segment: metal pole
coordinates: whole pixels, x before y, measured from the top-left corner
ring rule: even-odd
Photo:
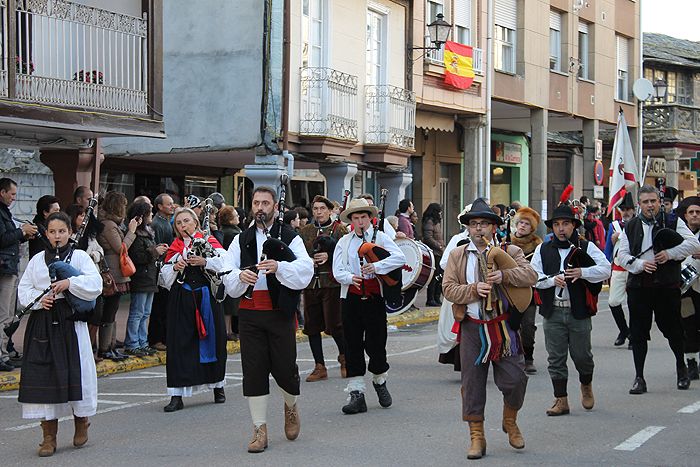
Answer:
[[[638,145],[639,172],[640,178],[643,177],[642,173],[643,167],[643,111],[644,101],[639,100],[638,113],[638,129],[637,133],[638,139],[637,143]],[[638,2],[639,8],[639,22],[638,26],[639,34],[639,78],[643,77],[643,43],[642,20],[642,2]],[[644,179],[640,180],[640,186],[644,185]]]
[[[493,61],[493,37],[494,15],[494,0],[488,0],[487,17],[487,50],[486,55],[487,59],[486,68],[486,83],[485,87],[486,101],[486,125],[484,133],[482,160],[482,170],[481,175],[483,182],[483,190],[480,195],[490,200],[490,178],[491,168],[490,159],[491,155],[492,107]]]

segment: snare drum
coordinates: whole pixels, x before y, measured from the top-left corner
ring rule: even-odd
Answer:
[[[399,247],[406,257],[406,263],[402,269],[402,292],[413,288],[420,289],[429,284],[432,279],[435,269],[435,260],[432,250],[424,243],[406,238],[395,239],[395,244]]]

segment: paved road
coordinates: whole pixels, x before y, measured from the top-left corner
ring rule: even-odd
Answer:
[[[302,383],[301,413],[302,429],[300,438],[292,443],[283,438],[282,398],[275,389],[268,413],[270,447],[264,454],[248,454],[245,449],[252,430],[246,402],[241,395],[240,356],[229,356],[227,404],[214,406],[211,393],[202,393],[187,401],[185,410],[171,414],[162,413],[166,403],[164,366],[99,379],[99,414],[92,418],[89,445],[79,450],[71,448],[72,422],[59,423],[59,450],[51,461],[52,465],[231,465],[295,465],[304,466],[393,465],[412,466],[465,464],[468,432],[460,418],[459,379],[448,367],[436,363],[435,324],[393,331],[389,338],[390,370],[389,387],[394,398],[394,407],[381,410],[373,393],[368,395],[369,412],[348,417],[339,410],[346,400],[336,363],[327,382]],[[530,378],[526,399],[519,422],[527,444],[523,451],[512,450],[500,428],[501,400],[493,383],[489,382],[486,428],[488,452],[478,465],[699,465],[697,428],[700,423],[700,384],[694,382],[689,391],[676,391],[673,359],[661,335],[654,331],[647,364],[648,395],[632,396],[626,394],[633,379],[631,351],[611,346],[615,336],[614,323],[603,301],[600,314],[594,319],[595,391],[596,407],[588,413],[580,407],[577,381],[569,381],[572,415],[554,418],[544,415],[552,400],[550,380],[547,375],[542,330],[538,331],[536,362],[540,371]],[[0,394],[0,457],[5,465],[35,465],[40,429],[31,421],[22,420],[15,393]],[[313,366],[306,342],[299,344],[299,366],[305,376]],[[335,356],[330,339],[324,343],[329,361]]]

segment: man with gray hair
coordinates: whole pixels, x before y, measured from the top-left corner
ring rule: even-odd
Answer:
[[[639,189],[638,202],[641,209],[640,215],[630,220],[619,238],[618,263],[628,270],[627,291],[627,300],[630,316],[630,332],[636,375],[630,394],[642,394],[648,391],[643,373],[653,315],[659,329],[667,339],[676,359],[677,389],[688,390],[690,383],[684,357],[683,329],[680,312],[680,282],[681,262],[687,257],[700,252],[700,243],[683,220],[662,211],[660,194],[653,186],[645,185]]]

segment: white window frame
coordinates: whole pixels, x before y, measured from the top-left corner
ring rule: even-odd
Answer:
[[[301,38],[300,61],[302,67],[325,67],[329,66],[329,52],[330,48],[329,39],[329,4],[328,0],[301,0],[300,5],[301,27]],[[316,47],[320,48],[320,63],[311,63],[312,57],[311,49],[308,51],[307,56],[308,63],[304,64],[304,44],[311,43],[312,35],[311,21],[313,21],[312,17],[311,10],[315,1],[318,1],[321,5],[322,11],[320,16],[321,30],[320,36],[321,44],[312,44],[311,47]],[[304,14],[304,6],[305,2],[308,6],[309,10],[309,15]],[[305,38],[304,23],[308,22],[306,33],[309,35]]]
[[[498,71],[514,74],[516,73],[517,25],[517,17],[518,13],[516,0],[495,0],[494,52],[494,68]]]
[[[466,45],[472,45],[472,9],[473,7],[472,0],[454,0],[454,10],[453,14],[454,20],[454,24],[453,37],[456,42]]]
[[[590,49],[590,40],[589,27],[588,23],[583,22],[579,22],[578,27],[578,55],[579,63],[578,78],[585,80],[592,80],[590,73],[590,61],[589,57]]]
[[[617,100],[624,101],[630,101],[629,90],[629,68],[630,64],[629,55],[629,40],[626,36],[616,35],[616,67],[617,71],[616,76],[616,88],[615,95]]]
[[[550,10],[550,24],[549,31],[550,35],[549,46],[550,51],[549,66],[550,70],[560,72],[564,71],[563,67],[562,52],[562,26],[563,16],[559,11]]]
[[[370,15],[377,15],[380,19],[380,24],[379,39],[381,48],[379,52],[379,67],[380,71],[375,82],[371,82],[367,81],[367,68],[369,64],[369,56],[367,55],[365,60],[366,76],[366,85],[385,85],[388,81],[389,57],[388,31],[389,15],[390,10],[381,5],[370,2],[367,9],[366,16],[368,21]],[[366,54],[369,52],[366,49]]]

